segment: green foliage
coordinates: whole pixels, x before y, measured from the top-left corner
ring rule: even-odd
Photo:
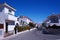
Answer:
[[[23,30],[30,30],[30,27],[29,26],[25,26],[24,25]]]
[[[31,28],[35,27],[35,24],[34,24],[30,22],[29,25]]]
[[[19,26],[17,30],[19,31],[17,32],[20,32],[26,30],[30,30],[30,27],[28,26]]]
[[[18,28],[18,32],[24,31],[23,30],[23,28],[19,26]]]
[[[42,26],[45,27],[46,27],[46,23],[42,23]]]

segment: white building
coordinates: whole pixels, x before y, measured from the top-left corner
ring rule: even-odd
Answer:
[[[60,26],[60,14],[53,14],[49,16],[48,17],[46,21],[45,19],[45,23],[46,23],[51,26],[55,24],[55,25]]]
[[[19,26],[25,26],[29,24],[29,22],[32,22],[32,20],[26,16],[20,16],[18,19],[19,22]]]
[[[17,23],[17,17],[13,15],[15,15],[15,12],[16,10],[7,4],[6,3],[2,3],[1,5],[0,3],[0,36],[2,36],[3,37],[7,30],[9,33],[9,31],[13,31],[16,23]]]
[[[60,14],[53,14],[49,16],[48,17],[43,23],[45,23],[46,26],[41,28],[45,29],[41,31],[44,33],[51,33],[56,34],[60,34]]]

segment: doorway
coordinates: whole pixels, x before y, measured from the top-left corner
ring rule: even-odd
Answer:
[[[8,33],[8,23],[6,21],[6,25],[5,32]]]

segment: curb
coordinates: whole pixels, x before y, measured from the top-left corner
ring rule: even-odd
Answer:
[[[35,28],[31,28],[33,29],[23,31],[21,32],[16,33],[18,34],[14,34],[5,38],[2,39],[4,39],[14,37],[20,34],[30,31],[37,29]]]

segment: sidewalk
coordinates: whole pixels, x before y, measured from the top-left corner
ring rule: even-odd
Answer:
[[[32,28],[34,29],[23,31],[24,32],[20,32],[11,36],[5,38],[2,40],[60,40],[60,36],[58,35],[54,35],[46,34],[42,34],[40,30],[39,32],[36,28]]]
[[[5,39],[14,37],[20,34],[22,34],[29,31],[35,30],[37,28],[32,28],[32,29],[20,32],[18,32],[18,33],[7,37],[2,39],[3,40]]]

